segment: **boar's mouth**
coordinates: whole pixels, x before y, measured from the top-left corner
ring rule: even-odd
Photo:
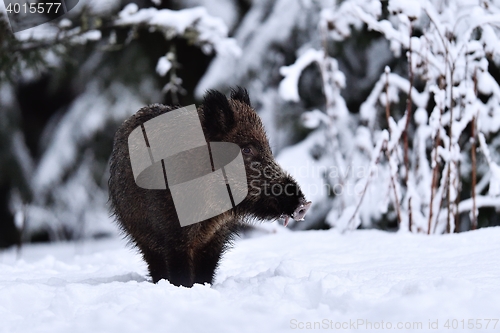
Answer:
[[[255,176],[251,175],[249,178],[249,189],[247,198],[240,207],[239,210],[242,214],[249,213],[256,218],[264,220],[271,220],[284,219],[284,225],[287,226],[291,217],[296,221],[302,221],[313,203],[306,200],[304,195],[295,180],[289,175],[278,169],[278,176],[274,176],[260,177],[266,172],[258,172]]]
[[[303,221],[306,214],[310,207],[312,203],[311,201],[306,202],[305,198],[301,198],[300,201],[299,206],[295,209],[293,213],[289,215],[287,214],[283,214],[279,217],[284,219],[284,224],[285,228],[288,225],[290,217],[297,221]]]
[[[294,204],[284,204],[283,202],[279,202],[278,198],[271,196],[261,197],[256,201],[250,200],[246,200],[236,207],[238,214],[245,215],[251,212],[252,217],[263,220],[273,220],[284,219],[284,224],[285,228],[289,224],[290,218],[294,219],[296,221],[303,221],[305,216],[312,205],[311,201],[307,201],[303,196],[296,198]]]

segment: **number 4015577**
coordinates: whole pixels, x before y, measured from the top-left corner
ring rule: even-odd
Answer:
[[[46,13],[58,13],[61,5],[61,3],[52,3],[48,2],[46,3],[26,3],[22,4],[16,3],[9,3],[6,9],[7,13],[12,14],[10,13],[20,14],[18,13],[26,14],[30,13],[33,14],[37,13],[41,14]]]
[[[456,319],[451,319],[453,320],[448,319],[443,326],[447,329],[485,329],[496,329],[499,319],[470,319],[466,320],[464,319],[460,320]]]

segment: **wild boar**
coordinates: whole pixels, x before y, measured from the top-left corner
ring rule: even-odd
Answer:
[[[169,187],[165,190],[150,190],[139,187],[135,182],[129,154],[128,137],[135,128],[154,118],[178,108],[156,104],[144,107],[124,122],[116,132],[110,164],[109,195],[112,210],[119,225],[131,242],[137,246],[148,266],[149,273],[154,283],[167,278],[173,285],[190,287],[195,283],[212,283],[218,263],[223,253],[230,246],[242,223],[251,219],[268,220],[284,219],[286,225],[291,217],[297,220],[302,220],[310,206],[296,181],[277,164],[272,154],[266,134],[260,118],[252,107],[246,90],[240,87],[232,90],[230,99],[218,91],[210,90],[205,94],[203,103],[197,110],[204,134],[207,142],[230,142],[240,146],[245,168],[249,192],[242,202],[232,209],[199,223],[181,227]]]

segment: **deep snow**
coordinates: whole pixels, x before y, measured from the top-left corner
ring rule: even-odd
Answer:
[[[428,326],[438,320],[439,331],[453,331],[453,322],[460,328],[464,319],[465,331],[495,332],[500,330],[500,323],[491,322],[485,330],[486,319],[500,319],[500,228],[491,228],[459,234],[432,236],[364,230],[341,234],[333,230],[292,232],[273,224],[264,229],[270,232],[256,237],[238,240],[233,249],[225,255],[213,287],[197,285],[190,289],[174,286],[163,280],[156,285],[147,281],[146,268],[140,257],[121,240],[110,240],[25,246],[19,254],[13,249],[0,253],[0,332],[120,332],[276,332],[307,331],[299,328],[316,322],[327,331],[348,331],[365,330],[368,324],[353,326],[349,323],[371,322],[372,328],[367,331],[383,331],[390,323],[393,331],[412,331],[405,329],[398,330],[397,325],[417,325],[413,331],[438,332]],[[468,319],[473,319],[474,330],[467,330]],[[476,319],[481,319],[482,329],[478,328]],[[449,318],[450,329],[444,326]]]

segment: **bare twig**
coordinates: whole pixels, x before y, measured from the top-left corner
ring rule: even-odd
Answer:
[[[477,169],[476,162],[476,120],[474,115],[471,122],[471,157],[472,179],[471,190],[472,204],[471,225],[471,229],[474,230],[477,228],[476,199],[476,184],[477,180],[476,175],[476,167]],[[477,97],[477,67],[474,72],[473,81],[474,79],[474,92]]]
[[[460,215],[457,208],[460,202],[460,194],[461,188],[460,179],[459,174],[460,176],[460,161],[456,161],[456,172],[457,176],[454,179],[454,181],[456,189],[456,195],[453,210],[454,208],[454,219],[455,223],[454,232],[458,234],[459,230]]]
[[[338,129],[334,126],[337,116],[334,111],[335,105],[335,97],[332,92],[331,89],[333,83],[331,63],[330,64],[328,53],[328,41],[327,24],[320,25],[321,39],[321,44],[323,51],[323,59],[318,63],[320,70],[322,79],[324,96],[326,101],[325,110],[329,120],[327,124],[326,139],[331,149],[333,161],[340,171],[345,169],[345,164],[342,157],[339,153],[340,152],[338,138]],[[347,173],[345,173],[345,177],[339,177],[339,183],[343,188],[347,178]],[[346,207],[345,199],[344,195],[340,195],[341,209]]]
[[[412,25],[410,21],[409,26],[409,43],[408,58],[409,80],[410,86],[408,91],[407,102],[407,109],[406,111],[407,115],[405,129],[403,134],[404,144],[404,153],[405,175],[405,184],[408,188],[409,169],[408,144],[408,132],[410,123],[412,116],[412,95],[413,79],[412,56],[412,44],[411,40],[412,34]]]
[[[391,129],[389,125],[390,112],[389,97],[389,76],[390,70],[388,66],[386,66],[385,69],[385,74],[386,80],[385,84],[386,102],[385,108],[387,124],[388,126],[389,134],[391,134]]]
[[[411,233],[412,229],[412,197],[409,197],[408,204],[408,215],[409,219],[408,228]]]
[[[399,200],[397,191],[396,186],[396,181],[394,178],[394,173],[393,166],[391,162],[391,156],[392,152],[385,148],[385,153],[388,160],[390,170],[390,174],[391,186],[393,188],[395,205],[398,221],[398,225],[401,226],[401,217]],[[386,93],[386,108],[385,106],[386,114],[386,118],[388,126],[389,135],[392,135],[392,132],[390,124],[390,118],[389,91],[389,71],[390,71],[388,67],[385,68],[386,79],[386,83],[385,87]],[[411,90],[411,84],[410,86],[410,92]]]
[[[437,128],[434,139],[434,154],[432,158],[433,166],[432,178],[431,185],[431,194],[429,207],[428,228],[428,234],[431,234],[431,229],[433,217],[434,198],[436,194],[438,177],[439,169],[439,165],[438,160],[439,156],[438,152],[438,148],[441,144],[440,137],[440,132],[439,128]],[[438,123],[440,128],[441,124],[441,117],[444,110],[440,109]],[[436,208],[439,210],[440,206]]]
[[[370,174],[367,180],[360,199],[357,204],[354,212],[352,216],[349,220],[348,224],[351,224],[358,213],[360,207],[362,203],[367,190],[372,178],[375,169],[379,162],[382,149],[386,148],[388,140],[388,132],[385,130],[383,130],[373,153],[372,158],[370,165]]]
[[[412,24],[410,19],[409,26],[409,44],[408,57],[409,79],[410,87],[409,87],[407,99],[407,109],[406,111],[407,115],[404,133],[403,132],[404,144],[404,153],[405,175],[405,180],[406,190],[408,191],[409,183],[408,185],[410,168],[409,162],[408,151],[409,147],[408,136],[409,127],[412,116],[412,97],[413,79],[412,54],[412,37],[413,29]],[[408,219],[409,217],[409,230],[411,231],[412,218],[411,211],[411,207],[410,205]],[[409,203],[411,203],[411,196],[409,199]]]
[[[477,216],[476,193],[476,185],[477,181],[476,168],[476,142],[475,135],[476,137],[475,130],[476,122],[474,117],[472,121],[471,132],[471,139],[472,143],[471,148],[472,172],[472,176],[471,195],[473,203],[472,214],[471,229],[474,230],[477,228]]]
[[[454,159],[452,155],[454,143],[453,140],[453,127],[454,115],[453,111],[454,107],[453,93],[454,79],[453,81],[454,69],[453,63],[450,67],[450,102],[449,111],[450,115],[449,128],[449,148],[448,146],[449,154],[449,160],[447,172],[447,203],[448,207],[447,216],[447,233],[450,233],[452,227],[451,224],[452,223],[451,218],[452,217],[451,212],[453,204],[452,203],[451,193],[453,184],[452,183],[451,174],[452,176],[452,166],[454,163]]]
[[[442,209],[441,208],[446,195],[445,189],[448,182],[448,174],[444,172],[444,170],[447,170],[449,161],[447,161],[444,166],[443,168],[443,176],[441,179],[441,183],[438,189],[437,193],[439,196],[439,204],[437,205],[438,209],[437,214],[435,220],[433,233],[436,233],[437,227],[439,221],[439,217],[441,213]],[[436,200],[438,199],[436,196]]]

